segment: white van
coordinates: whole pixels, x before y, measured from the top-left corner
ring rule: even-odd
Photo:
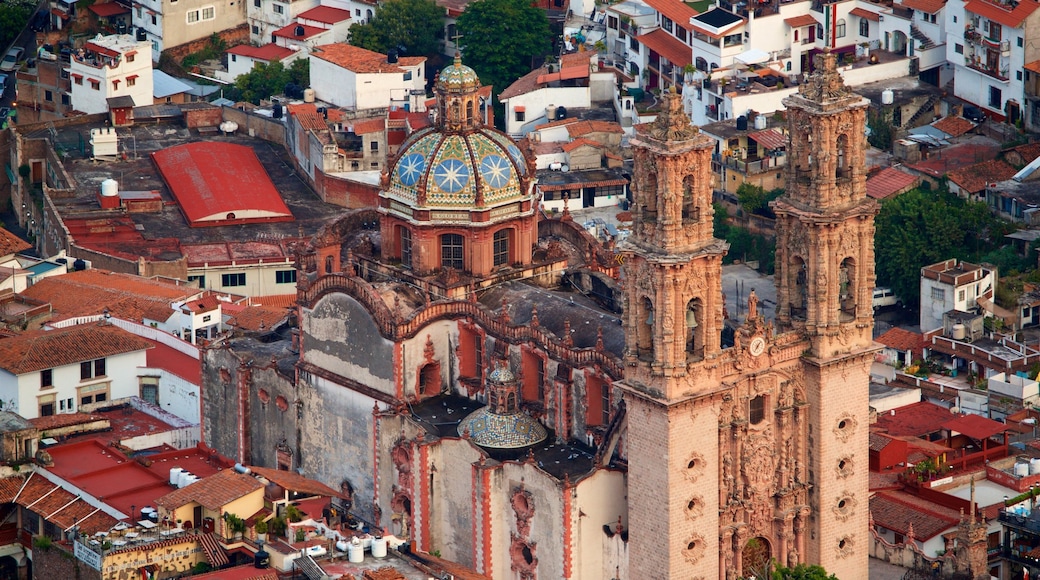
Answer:
[[[895,295],[891,288],[883,287],[876,287],[873,291],[872,305],[875,310],[880,308],[892,306],[902,306],[902,301],[899,297]]]

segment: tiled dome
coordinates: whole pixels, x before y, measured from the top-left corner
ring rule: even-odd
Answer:
[[[548,435],[546,429],[537,421],[521,411],[505,414],[495,414],[487,406],[475,411],[461,421],[458,427],[458,434],[463,435],[467,430],[471,439],[475,444],[488,449],[514,450],[531,446],[545,440]]]
[[[527,173],[527,160],[521,151],[507,135],[491,128],[481,127],[477,130],[457,133],[428,128],[416,133],[404,144],[389,170],[390,184],[386,192],[388,196],[412,207],[422,207],[452,209],[467,209],[475,207],[492,207],[520,200],[527,196],[522,178]],[[420,202],[420,190],[425,191],[425,199]],[[478,187],[483,197],[478,205]]]
[[[507,366],[503,365],[491,371],[488,376],[488,381],[494,383],[503,384],[511,382],[515,380],[515,376]]]
[[[464,91],[477,89],[481,86],[478,76],[475,71],[471,68],[462,64],[460,54],[456,53],[453,64],[446,67],[439,74],[437,80],[437,85],[449,91]]]

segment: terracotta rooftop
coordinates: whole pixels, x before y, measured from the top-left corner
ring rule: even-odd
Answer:
[[[32,245],[5,229],[0,228],[0,257],[9,256],[29,249],[33,247]]]
[[[883,200],[913,188],[919,183],[920,179],[893,167],[887,167],[867,179],[865,186],[867,195],[873,198]]]
[[[155,500],[155,504],[169,510],[173,510],[193,502],[197,503],[207,509],[216,511],[231,502],[263,488],[263,484],[254,477],[237,472],[231,469],[226,469],[172,492]]]
[[[192,580],[278,580],[278,576],[276,572],[271,569],[264,570],[258,569],[252,564],[244,565],[191,576]]]
[[[681,67],[692,63],[692,53],[690,47],[663,29],[657,28],[647,34],[636,36],[636,40],[643,44],[675,65]],[[688,23],[684,28],[693,29]]]
[[[260,305],[284,308],[296,306],[297,294],[286,294],[284,295],[273,295],[258,297],[249,298],[252,305]]]
[[[893,327],[875,340],[889,348],[901,351],[905,351],[910,350],[918,353],[925,343],[923,335],[897,327]]]
[[[273,43],[269,43],[260,47],[256,47],[249,45],[239,45],[227,50],[227,54],[234,54],[268,62],[280,61],[296,52],[288,48],[277,45]]]
[[[777,150],[786,148],[786,136],[780,131],[772,128],[751,133],[746,136],[767,149],[773,150]]]
[[[311,20],[328,24],[334,24],[351,19],[351,14],[349,10],[321,5],[298,14],[297,18],[303,20]]]
[[[328,131],[328,126],[324,117],[318,113],[316,105],[312,103],[302,103],[298,104],[290,104],[286,106],[288,114],[295,117],[300,125],[306,130],[317,131]]]
[[[1003,433],[1009,430],[1008,426],[1002,423],[974,414],[968,414],[962,416],[956,417],[943,424],[943,428],[955,432],[962,434],[970,438],[978,440],[987,439],[995,435]]]
[[[529,72],[522,76],[507,87],[500,93],[499,98],[500,101],[512,98],[521,95],[529,93],[541,87],[539,79],[547,70],[544,66]]]
[[[81,413],[71,413],[67,414],[59,414],[34,418],[28,420],[32,425],[42,433],[48,430],[94,422],[105,421],[105,419],[102,415]]]
[[[894,439],[882,433],[871,432],[869,435],[869,447],[870,451],[880,452],[891,443]]]
[[[15,337],[0,339],[0,368],[16,375],[127,353],[147,350],[153,346],[150,342],[112,325],[82,324],[48,331],[30,331]]]
[[[799,28],[809,26],[814,26],[818,24],[818,21],[812,16],[808,14],[801,15],[784,19],[784,22],[792,28]]]
[[[614,122],[602,121],[596,121],[582,120],[567,126],[568,133],[571,138],[581,137],[595,132],[620,134],[624,132],[620,124]]]
[[[968,192],[976,193],[985,189],[988,184],[1008,180],[1016,174],[1017,170],[1009,164],[1002,160],[991,160],[958,169],[948,172],[947,176],[949,180]]]
[[[660,14],[665,17],[671,20],[677,25],[687,30],[692,30],[690,23],[690,19],[699,13],[680,0],[647,0],[646,3]]]
[[[49,522],[63,529],[78,525],[81,532],[91,535],[99,531],[107,531],[117,524],[118,520],[75,494],[46,479],[41,474],[33,473],[27,479],[14,498],[15,503],[40,515]]]
[[[1013,5],[998,5],[985,0],[971,0],[963,7],[967,11],[979,15],[1008,27],[1015,28],[1019,27],[1024,21],[1029,16],[1040,6],[1035,0],[1026,0]]]
[[[941,10],[946,5],[946,0],[901,0],[900,3],[907,8],[917,11],[933,14]]]
[[[1011,154],[1018,156],[1022,164],[1027,164],[1040,157],[1040,143],[1030,143],[1017,146],[1004,151],[1005,159]]]
[[[912,525],[915,538],[924,541],[932,538],[957,524],[960,520],[959,513],[952,509],[929,502],[919,497],[896,491],[880,491],[870,498],[869,506],[875,525],[906,535]]]
[[[905,436],[922,437],[942,430],[942,426],[953,417],[950,410],[930,402],[923,401],[901,407],[879,415],[875,427],[886,432],[889,436]]]
[[[350,122],[348,126],[350,131],[357,135],[361,135],[380,132],[384,131],[386,124],[384,118],[374,118],[372,119],[360,119]]]
[[[580,137],[569,142],[562,144],[561,148],[565,152],[569,153],[582,146],[588,146],[602,149],[603,145],[595,141],[582,137]]]
[[[953,137],[962,135],[975,128],[976,124],[962,117],[950,115],[938,120],[930,124],[934,127]]]
[[[356,73],[368,74],[389,73],[401,73],[406,72],[400,66],[413,66],[418,65],[426,61],[426,57],[415,57],[407,56],[399,57],[398,64],[388,64],[387,55],[342,43],[316,46],[311,55]]]
[[[297,473],[289,471],[260,467],[250,466],[252,472],[289,491],[294,491],[305,494],[318,496],[344,498],[342,494],[319,482],[305,477]]]
[[[291,39],[304,40],[320,34],[326,32],[326,29],[298,23],[293,23],[273,32],[272,36]],[[302,32],[302,34],[297,34],[297,32]]]
[[[285,307],[258,305],[251,305],[244,308],[229,318],[227,324],[240,329],[253,332],[265,329],[272,329],[289,317],[289,309]]]
[[[1022,67],[1031,72],[1036,73],[1040,73],[1040,60],[1036,60],[1026,64]]]
[[[934,155],[915,164],[908,164],[907,167],[934,177],[941,177],[949,170],[977,163],[982,160],[995,159],[999,152],[999,146],[974,143],[964,143],[942,149],[942,155]]]
[[[850,10],[850,15],[859,17],[874,21],[879,21],[880,17],[879,13],[871,11],[861,7],[857,7]]]

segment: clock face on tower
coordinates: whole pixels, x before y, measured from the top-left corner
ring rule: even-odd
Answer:
[[[765,339],[760,336],[754,338],[749,345],[749,350],[752,355],[757,357],[763,353],[765,349],[766,343]]]

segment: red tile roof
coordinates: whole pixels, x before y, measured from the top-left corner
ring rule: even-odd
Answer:
[[[753,140],[767,149],[776,150],[786,148],[786,138],[783,133],[775,129],[766,129],[764,130],[750,133],[747,137]]]
[[[296,52],[286,47],[279,46],[273,43],[269,43],[260,47],[254,47],[250,45],[239,45],[227,50],[227,54],[234,54],[268,62],[280,61]]]
[[[934,537],[957,524],[960,519],[959,513],[952,509],[929,502],[919,497],[896,491],[883,491],[875,494],[869,501],[869,506],[875,525],[906,535],[912,525],[915,538],[924,541]]]
[[[97,269],[90,269],[42,279],[25,290],[22,295],[28,298],[53,305],[55,321],[80,316],[99,315],[107,308],[113,317],[142,323],[146,320],[165,321],[173,315],[172,303],[188,299],[198,294],[200,289],[132,275]]]
[[[897,437],[904,436],[920,437],[943,430],[943,424],[950,420],[953,415],[949,409],[926,401],[922,401],[901,407],[879,415],[875,427],[891,436]]]
[[[351,19],[351,15],[350,11],[329,6],[317,6],[317,7],[307,10],[299,14],[297,18],[303,20],[311,20],[328,24],[334,24]]]
[[[932,126],[953,137],[957,137],[966,133],[975,127],[975,123],[961,117],[955,116],[947,116],[932,123]]]
[[[592,140],[581,137],[567,143],[564,143],[561,147],[563,151],[568,153],[582,146],[588,146],[602,149],[603,145]]]
[[[671,20],[677,25],[687,30],[693,30],[689,20],[699,13],[680,0],[645,0],[647,4],[663,16]]]
[[[498,97],[500,101],[511,98],[531,92],[540,87],[539,78],[542,77],[546,69],[542,67],[526,74],[515,81],[503,90]]]
[[[278,580],[278,574],[271,569],[265,570],[255,568],[253,564],[249,564],[191,576],[192,580]]]
[[[304,40],[325,32],[327,29],[307,25],[298,23],[294,23],[274,31],[271,36],[292,39]],[[302,34],[297,34],[299,28],[301,30]]]
[[[381,132],[385,129],[385,118],[375,118],[373,119],[360,119],[352,121],[349,125],[349,131],[359,135]]]
[[[594,133],[612,133],[619,134],[624,132],[619,123],[604,121],[579,121],[567,126],[568,134],[572,139]]]
[[[648,47],[653,51],[667,59],[671,63],[681,67],[692,63],[692,52],[691,48],[663,29],[658,28],[647,34],[636,36],[636,40]]]
[[[61,414],[34,418],[28,420],[35,428],[42,432],[52,429],[96,422],[105,421],[105,417],[100,415],[80,413],[73,413],[69,414]]]
[[[251,305],[262,305],[274,307],[296,307],[297,294],[286,294],[284,295],[274,295],[255,297],[250,298]]]
[[[288,104],[286,108],[289,115],[295,117],[297,121],[304,129],[314,131],[328,131],[328,126],[324,117],[318,113],[316,105],[312,103]]]
[[[1016,174],[1017,170],[1009,164],[1002,160],[991,160],[954,170],[947,173],[948,179],[966,191],[972,193],[976,193],[985,189],[988,184],[1008,180]]]
[[[101,17],[109,17],[121,14],[129,13],[130,9],[125,7],[118,3],[113,1],[114,2],[100,3],[96,3],[89,6],[90,11]]]
[[[202,385],[201,376],[201,362],[198,357],[194,357],[158,342],[153,342],[154,347],[146,352],[146,363],[149,368],[156,368],[165,370],[195,385]]]
[[[165,495],[155,500],[155,504],[169,510],[173,510],[193,502],[213,511],[218,510],[225,505],[264,487],[263,484],[250,475],[239,473],[231,469],[224,469],[210,476]]]
[[[1031,72],[1040,73],[1040,60],[1036,60],[1026,64],[1024,66],[1025,69]]]
[[[815,26],[819,23],[814,17],[808,14],[805,14],[785,19],[783,21],[792,28],[799,28],[809,26]]]
[[[14,476],[0,479],[0,503],[9,503],[13,501],[19,491],[25,483],[25,477],[21,476]]]
[[[920,350],[925,343],[923,335],[897,327],[895,326],[874,340],[888,347],[900,351],[904,351],[911,350],[916,352]]]
[[[177,201],[182,212],[192,227],[225,225],[233,223],[292,221],[293,217],[252,148],[244,145],[220,142],[195,142],[167,148],[152,153],[152,158]]]
[[[30,331],[15,337],[0,339],[0,368],[16,375],[127,353],[148,350],[153,345],[144,339],[111,325],[82,324],[49,331]]]
[[[880,17],[878,13],[870,11],[864,8],[860,7],[856,7],[850,11],[850,15],[859,17],[874,21],[879,21]]]
[[[406,72],[400,66],[414,66],[426,62],[426,57],[399,57],[398,64],[387,64],[387,56],[373,51],[343,43],[316,46],[311,55],[356,73],[368,74],[381,73],[401,73]]]
[[[946,0],[901,0],[901,4],[905,7],[914,10],[931,14],[933,14],[941,10],[946,5]]]
[[[991,3],[985,0],[971,0],[963,7],[966,11],[974,13],[1009,27],[1016,28],[1040,6],[1035,0],[1025,0],[1017,4],[1010,11],[1006,7]]]
[[[305,477],[294,472],[261,467],[250,466],[252,472],[289,491],[294,491],[305,494],[318,496],[344,498],[342,494],[319,482]]]
[[[259,331],[263,329],[272,329],[286,319],[289,315],[289,308],[258,305],[254,305],[245,307],[239,312],[229,318],[227,324],[233,327],[248,331]]]
[[[868,179],[865,184],[867,195],[876,199],[885,199],[913,188],[919,183],[920,179],[917,177],[906,173],[892,167],[887,167]]]
[[[975,414],[967,414],[950,420],[943,424],[943,428],[949,430],[962,434],[970,438],[978,440],[986,439],[998,434],[1003,433],[1009,429],[1007,425]]]
[[[1031,143],[1017,146],[1004,151],[1004,155],[1006,156],[1010,153],[1015,153],[1019,158],[1021,163],[1027,164],[1040,157],[1040,143]]]
[[[869,435],[869,447],[870,451],[880,452],[893,441],[893,438],[881,433],[871,432]]]
[[[6,257],[23,251],[32,248],[33,246],[7,230],[0,228],[0,257]]]

